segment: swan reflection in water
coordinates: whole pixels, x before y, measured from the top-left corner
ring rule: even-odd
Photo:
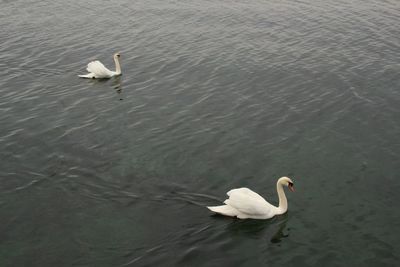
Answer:
[[[116,91],[119,96],[119,100],[123,100],[122,95],[122,76],[116,76],[111,79],[91,79],[90,78],[89,83],[93,85],[98,84],[109,85]]]
[[[288,213],[284,213],[286,214],[276,216],[272,219],[268,220],[242,220],[234,219],[234,221],[228,224],[226,228],[230,235],[236,235],[245,236],[256,239],[265,238],[269,239],[271,243],[280,243],[284,237],[285,238],[289,236],[288,229],[285,231],[288,220]],[[222,220],[223,218],[222,216],[216,215],[216,217],[221,217]]]
[[[112,81],[112,85],[114,89],[115,89],[119,96],[120,97],[119,100],[123,100],[122,95],[122,77],[120,76],[115,77]]]

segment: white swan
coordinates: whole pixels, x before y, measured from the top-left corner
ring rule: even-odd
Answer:
[[[283,188],[284,185],[288,187],[294,193],[293,181],[287,177],[280,177],[277,182],[277,191],[279,198],[279,206],[277,207],[269,203],[261,196],[248,188],[240,188],[231,190],[226,194],[230,197],[223,202],[227,205],[208,207],[207,208],[214,212],[227,216],[236,217],[240,219],[245,219],[249,218],[254,219],[268,219],[273,217],[273,216],[282,214],[286,212],[288,208],[287,198],[286,197]]]
[[[99,61],[93,61],[88,64],[87,67],[88,74],[80,75],[78,75],[79,77],[84,78],[100,78],[98,79],[106,78],[110,78],[114,76],[118,76],[121,75],[121,68],[119,60],[121,54],[117,53],[112,57],[114,58],[116,70],[112,71],[108,69]]]

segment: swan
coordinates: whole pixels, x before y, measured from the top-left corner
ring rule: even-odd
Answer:
[[[269,219],[276,215],[284,214],[287,211],[288,207],[287,199],[282,186],[287,186],[294,193],[294,185],[292,180],[287,177],[280,177],[277,182],[277,191],[279,199],[279,206],[277,207],[267,202],[265,199],[255,192],[247,188],[239,188],[230,190],[227,194],[230,197],[224,201],[225,205],[219,206],[209,206],[208,209],[216,213],[241,219]]]
[[[112,71],[108,69],[99,61],[93,61],[88,64],[87,67],[88,74],[80,75],[78,75],[79,77],[84,78],[93,78],[91,79],[97,78],[101,79],[102,78],[110,78],[114,76],[118,76],[121,75],[121,68],[119,60],[120,58],[120,53],[115,53],[113,56],[115,64],[116,70]]]

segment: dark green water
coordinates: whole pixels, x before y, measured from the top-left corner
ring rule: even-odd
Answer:
[[[336,1],[332,3],[320,0],[293,1],[285,0],[133,1],[21,1],[0,1],[0,266],[397,266],[400,258],[399,170],[400,166],[400,29],[399,25],[400,5],[397,0]],[[244,221],[212,215],[204,206],[219,204],[231,188],[246,186],[258,192],[273,204],[277,204],[275,179],[288,175],[295,181],[296,193],[287,192],[290,210],[287,214],[265,221],[250,220]],[[98,59],[113,69],[112,53],[121,51],[123,76],[105,81],[79,80],[89,60]]]

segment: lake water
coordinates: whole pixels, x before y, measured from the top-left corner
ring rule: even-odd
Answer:
[[[314,0],[295,1],[287,0],[207,0],[69,1],[1,0],[0,6],[0,266],[340,266],[397,266],[400,259],[400,157],[400,2],[396,0],[342,0],[336,1]],[[268,220],[241,220],[212,215],[204,206],[220,204],[230,188],[246,186],[258,192],[273,204],[277,204],[276,179],[287,175],[294,180],[296,193],[288,192],[289,210],[287,214]],[[123,76],[105,81],[79,79],[89,61],[98,59],[113,70],[112,53],[121,51]]]

